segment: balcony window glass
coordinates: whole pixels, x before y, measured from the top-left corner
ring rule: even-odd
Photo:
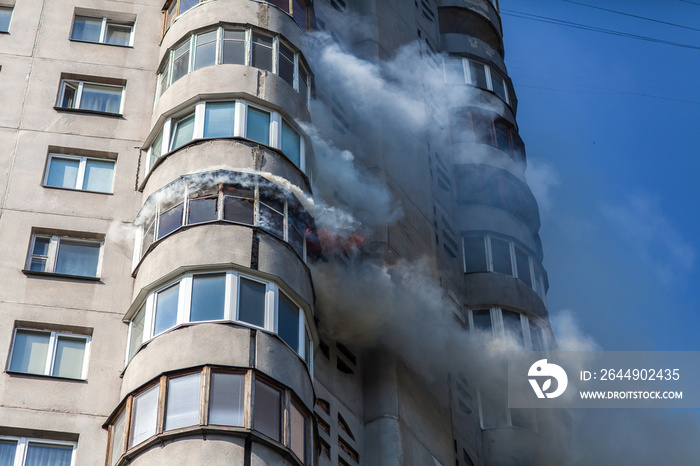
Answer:
[[[305,464],[306,427],[306,418],[302,413],[295,403],[291,403],[290,408],[290,446],[293,453]]]
[[[514,312],[506,310],[502,310],[502,315],[505,333],[512,338],[518,345],[523,346],[524,342],[524,338],[520,315],[519,313]]]
[[[512,156],[510,136],[510,130],[508,126],[502,121],[496,121],[494,124],[495,129],[496,141],[496,147],[501,150]]]
[[[449,84],[464,84],[465,82],[463,62],[463,58],[444,58],[445,74],[445,82]]]
[[[300,135],[284,120],[282,120],[281,145],[282,152],[297,166],[300,167],[301,148],[300,150],[301,139]]]
[[[190,9],[199,3],[200,0],[180,0],[180,4],[179,15],[183,14]]]
[[[258,225],[273,234],[283,239],[284,237],[284,204],[273,197],[264,197],[259,204],[259,212]]]
[[[488,270],[486,256],[485,242],[483,237],[465,237],[464,240],[465,268],[465,272],[469,273],[472,272],[484,272]]]
[[[189,375],[180,377],[172,378],[168,379],[166,412],[165,419],[165,430],[171,430],[193,425],[199,424],[199,406],[201,378],[200,372]]]
[[[506,87],[503,78],[496,73],[491,69],[491,77],[493,90],[500,98],[506,102],[508,102],[507,95]]]
[[[0,32],[8,32],[13,9],[13,7],[0,6]]]
[[[262,283],[244,278],[239,278],[239,292],[238,315],[238,320],[260,327],[264,327],[265,321],[265,297],[266,285]]]
[[[188,40],[173,51],[173,61],[171,77],[171,82],[173,83],[189,72],[190,50],[190,41]]]
[[[49,172],[47,180],[47,185],[57,187],[69,188],[74,189],[77,183],[78,174],[80,167],[80,160],[71,158],[52,157],[49,168]]]
[[[305,103],[308,98],[308,80],[309,78],[308,73],[304,67],[300,63],[299,68],[299,80],[298,82],[299,88],[298,90]]]
[[[532,348],[533,351],[545,351],[546,347],[544,334],[541,327],[529,320],[529,325]]]
[[[33,246],[30,264],[30,270],[35,271],[46,271],[48,259],[49,259],[49,250],[50,238],[42,237],[35,237],[34,246]]]
[[[158,239],[176,230],[182,225],[183,203],[179,203],[173,207],[161,211],[159,215],[158,230]]]
[[[211,379],[211,386],[209,412],[209,424],[232,426],[243,426],[244,418],[245,386],[245,374],[240,374],[217,372],[212,372]]]
[[[264,70],[271,71],[273,70],[273,38],[255,33],[252,33],[252,45],[251,66]]]
[[[106,26],[105,37],[105,43],[115,45],[128,46],[130,43],[133,26],[129,24],[122,24],[110,23],[108,22]]]
[[[205,107],[204,132],[203,134],[205,138],[230,137],[234,136],[235,110],[235,102],[208,102]]]
[[[55,273],[82,276],[97,276],[97,270],[99,259],[100,245],[92,243],[73,243],[69,241],[61,241],[56,261]]]
[[[230,186],[224,189],[224,219],[249,225],[253,225],[254,221],[254,207],[255,199],[253,190],[235,188]]]
[[[490,310],[486,309],[472,311],[473,323],[475,329],[490,333],[492,328],[492,324],[491,319]]]
[[[115,164],[113,160],[90,159],[85,157],[61,156],[51,154],[49,160],[49,165],[45,185],[48,186],[108,193],[112,192],[113,173]]]
[[[280,42],[279,49],[278,74],[281,77],[291,85],[294,86],[294,52],[288,47],[281,43]]]
[[[161,129],[151,145],[150,162],[149,167],[153,167],[157,159],[162,155],[163,151],[162,152],[163,146],[163,129]]]
[[[118,416],[113,425],[112,429],[111,444],[110,465],[114,466],[123,452],[123,447],[126,430],[126,410],[122,410],[122,413]]]
[[[518,278],[524,282],[529,286],[532,286],[529,257],[525,251],[520,248],[516,246],[515,250]]]
[[[306,14],[307,14],[305,2],[297,0],[293,0],[293,17],[295,21],[302,29],[306,29],[307,21]]]
[[[58,336],[57,340],[52,373],[54,376],[78,379],[82,377],[83,369],[83,365],[85,358],[85,338],[74,338],[66,336]]]
[[[279,442],[281,439],[281,392],[256,378],[255,385],[254,418],[254,429]]]
[[[226,274],[216,274],[214,275],[197,275],[193,277],[190,321],[197,321],[216,320],[224,318],[225,293],[225,286]]]
[[[85,163],[85,169],[82,189],[87,191],[104,192],[112,192],[112,186],[114,166],[114,161],[89,159]]]
[[[475,62],[470,61],[469,64],[470,72],[471,84],[477,87],[484,89],[488,89],[485,65]]]
[[[253,107],[248,106],[246,126],[246,138],[250,139],[257,142],[268,145],[270,144],[270,113]]]
[[[70,466],[73,452],[73,446],[67,446],[52,444],[46,444],[34,442],[28,442],[27,451],[24,466]]]
[[[156,431],[159,391],[159,386],[157,385],[134,397],[133,406],[131,437],[130,445],[134,446],[155,435]]]
[[[134,317],[131,324],[130,334],[129,355],[129,361],[134,356],[141,346],[143,339],[145,319],[145,303]]]
[[[193,114],[176,121],[170,146],[170,150],[173,150],[192,140],[194,133],[195,116]]]
[[[218,217],[218,189],[217,189],[190,194],[187,224],[196,224],[216,220]]]
[[[244,65],[246,62],[246,32],[243,30],[224,30],[223,33],[222,56],[221,62],[225,64],[239,64]]]
[[[177,284],[159,292],[156,296],[156,304],[154,321],[154,336],[166,330],[175,326],[177,322],[177,315],[179,291],[179,284]]]
[[[299,309],[287,296],[282,293],[279,294],[278,315],[278,333],[280,337],[284,341],[291,347],[297,351],[299,347]]]
[[[493,266],[493,271],[510,275],[513,274],[510,255],[510,246],[508,241],[498,239],[491,237],[491,250]]]
[[[198,69],[215,64],[216,60],[216,47],[217,31],[212,31],[202,34],[198,34],[196,37],[194,69]]]

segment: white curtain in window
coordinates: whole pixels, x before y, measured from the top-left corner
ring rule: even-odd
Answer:
[[[25,466],[70,466],[73,448],[72,446],[64,446],[34,443],[29,443],[26,456]]]
[[[133,417],[133,422],[130,446],[136,445],[154,435],[156,431],[158,395],[158,391],[159,385],[155,386],[134,398]]]
[[[15,453],[17,446],[17,441],[0,440],[0,465],[7,465],[12,466],[14,463]]]
[[[59,337],[57,343],[53,369],[52,374],[56,376],[71,378],[82,378],[83,365],[85,352],[86,340],[81,338],[77,338]]]
[[[97,276],[97,269],[100,245],[94,244],[87,244],[83,243],[79,244],[61,241],[55,268],[56,273],[84,276]]]
[[[14,345],[10,370],[21,372],[39,374],[44,374],[46,369],[46,361],[50,337],[49,333],[41,333],[22,331],[17,331]]]
[[[223,373],[214,372],[212,375],[212,384],[210,396],[209,419],[209,424],[233,426],[243,426],[244,414],[245,374]]]
[[[84,84],[80,101],[80,109],[114,113],[119,113],[120,107],[122,89],[117,87],[96,85],[92,84]]]
[[[110,161],[87,160],[86,165],[82,189],[91,191],[102,192],[112,192],[112,182],[113,178],[114,162]]]
[[[165,429],[170,430],[193,425],[199,424],[199,401],[201,374],[197,373],[168,380],[168,388]]]

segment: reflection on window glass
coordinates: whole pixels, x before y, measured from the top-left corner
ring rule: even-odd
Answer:
[[[472,85],[485,89],[488,88],[486,76],[485,65],[478,63],[469,61],[469,63],[471,82]]]
[[[264,144],[269,144],[270,130],[270,113],[250,106],[249,105],[247,114],[246,131],[246,137],[254,141]]]
[[[56,345],[56,351],[54,357],[54,361],[52,375],[60,377],[73,378],[78,379],[82,377],[83,368],[83,364],[85,357],[85,345],[86,343],[84,338],[72,338],[64,336],[59,336]]]
[[[245,375],[241,374],[217,372],[212,372],[211,379],[211,387],[209,411],[209,424],[232,426],[243,426],[244,416],[245,384]]]
[[[99,42],[101,33],[102,22],[102,18],[94,18],[82,16],[75,16],[71,39],[92,42]]]
[[[509,242],[491,237],[491,250],[493,267],[493,271],[496,272],[512,275],[512,268],[510,256],[510,247]]]
[[[131,333],[129,349],[129,361],[133,357],[140,347],[143,341],[143,337],[145,318],[145,303],[134,317],[132,321],[131,328]]]
[[[177,284],[160,292],[156,296],[155,320],[154,329],[154,336],[176,325],[177,321],[177,314],[179,290],[179,284]]]
[[[87,159],[85,165],[85,170],[82,189],[85,190],[99,192],[111,192],[112,190],[114,163],[113,161],[104,161],[92,159]]]
[[[280,43],[279,48],[278,75],[281,77],[291,85],[294,86],[294,52],[284,44]]]
[[[130,42],[131,34],[132,30],[132,26],[125,24],[116,24],[108,23],[106,27],[105,36],[105,43],[115,45],[129,46]]]
[[[182,225],[183,204],[181,203],[173,207],[160,213],[158,227],[158,239],[174,231]]]
[[[254,418],[254,429],[275,440],[280,441],[281,437],[281,392],[256,378],[255,385]]]
[[[239,280],[239,293],[238,316],[238,320],[252,324],[260,327],[264,327],[265,319],[265,294],[266,286],[265,284],[250,280],[241,277]]]
[[[193,114],[181,119],[175,123],[175,130],[174,128],[170,149],[173,150],[192,140],[194,133],[194,122],[195,124],[194,114]]]
[[[235,106],[235,102],[211,102],[206,104],[205,110],[204,133],[204,138],[229,137],[234,136]]]
[[[196,70],[207,66],[214,65],[216,61],[216,40],[217,32],[215,31],[197,35],[195,43],[195,52],[194,69]]]
[[[261,201],[259,205],[259,214],[258,225],[273,234],[281,238],[284,238],[284,208],[283,204],[271,198],[267,198],[264,203]]]
[[[34,332],[22,330],[18,330],[15,335],[15,339],[12,351],[12,359],[10,365],[10,370],[20,372],[34,374],[44,374],[46,371],[46,364],[50,338],[50,333],[40,332]]]
[[[78,174],[80,166],[80,160],[75,159],[52,157],[49,168],[49,172],[47,180],[47,185],[57,187],[69,188],[74,189],[77,183]]]
[[[465,268],[466,273],[475,272],[484,272],[488,270],[487,266],[485,241],[483,237],[464,237],[464,244]]]
[[[265,36],[253,33],[252,38],[252,61],[251,65],[254,67],[269,71],[272,71],[273,58],[272,51],[272,47],[273,41],[272,37]]]
[[[284,154],[298,167],[300,167],[300,159],[301,151],[300,147],[301,141],[300,135],[284,120],[282,120],[281,144],[281,148]]]
[[[296,350],[299,348],[299,308],[286,296],[282,293],[279,293],[278,314],[278,333],[280,337],[284,341],[291,347]]]
[[[252,225],[254,220],[254,191],[249,189],[237,188],[233,186],[226,186],[224,189],[224,219],[241,223]]]
[[[530,268],[529,257],[520,247],[515,247],[516,260],[517,266],[518,278],[524,282],[529,286],[531,286],[531,277]]]
[[[82,276],[89,276],[96,277],[99,258],[100,245],[92,243],[72,243],[68,241],[61,241],[59,247],[54,273]]]
[[[192,289],[191,312],[190,321],[199,321],[224,319],[225,287],[226,274],[217,274],[215,275],[197,275],[193,277]]]
[[[222,57],[221,62],[225,64],[239,64],[244,65],[245,63],[246,52],[245,31],[241,30],[224,30],[222,50]]]
[[[194,224],[216,220],[218,217],[218,196],[215,191],[214,193],[204,193],[191,197],[189,203],[187,224]]]

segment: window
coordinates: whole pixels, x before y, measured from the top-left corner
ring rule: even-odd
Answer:
[[[532,288],[540,297],[544,301],[543,277],[535,257],[514,241],[490,235],[463,237],[464,259],[464,273],[483,272],[496,272],[514,276]]]
[[[73,459],[73,455],[76,448],[76,444],[71,442],[63,442],[41,439],[36,439],[5,437],[0,436],[0,464],[10,466],[14,464],[25,466],[71,466]]]
[[[469,311],[469,326],[472,331],[478,331],[485,332],[497,338],[507,337],[521,347],[527,350],[540,351],[547,351],[548,345],[546,334],[542,325],[533,318],[521,313],[497,307],[485,309],[474,309]]]
[[[492,67],[475,61],[460,57],[449,57],[444,59],[443,65],[445,82],[449,84],[467,84],[494,92],[499,98],[510,105],[508,86],[505,79],[498,74]]]
[[[86,362],[87,350],[90,340],[89,336],[25,329],[16,329],[10,359],[9,370],[14,372],[77,379],[86,379]]]
[[[159,129],[148,150],[148,161],[147,170],[152,169],[158,158],[185,145],[191,141],[206,138],[217,138],[232,137],[245,138],[281,150],[290,161],[304,171],[306,167],[304,140],[296,129],[278,113],[250,105],[244,101],[218,101],[216,102],[201,102],[185,113],[169,119]],[[281,130],[273,132],[271,128],[276,124]]]
[[[303,309],[274,283],[265,281],[233,271],[214,271],[203,273],[189,274],[150,293],[146,298],[143,304],[133,316],[130,323],[127,363],[136,354],[143,343],[160,334],[181,324],[210,321],[236,322],[243,325],[256,327],[276,334],[311,367],[312,363],[313,343],[308,323]],[[151,322],[150,326],[146,326],[144,322]]]
[[[122,114],[122,103],[124,90],[124,86],[93,83],[83,81],[64,79],[61,83],[61,89],[57,107],[65,109],[72,109],[112,114]]]
[[[98,277],[101,243],[94,241],[55,236],[33,235],[26,270],[36,272],[42,272],[76,276],[85,277]]]
[[[132,45],[133,21],[122,21],[109,19],[105,17],[96,17],[76,15],[74,19],[73,28],[71,36],[72,40],[123,46],[128,46]]]
[[[48,167],[43,186],[107,193],[111,193],[113,188],[113,177],[115,161],[113,160],[54,154],[49,154]]]
[[[235,64],[252,66],[280,76],[302,96],[304,103],[308,102],[309,72],[301,55],[287,42],[279,36],[261,34],[250,28],[238,28],[220,27],[215,29],[192,35],[180,42],[167,53],[159,71],[157,97],[161,95],[168,87],[187,74],[204,67],[220,64]]]
[[[165,27],[163,33],[168,29],[176,18],[180,15],[182,15],[202,1],[205,0],[172,0],[169,2],[167,2],[165,8],[166,18]]]
[[[125,432],[131,432],[128,448],[133,448],[154,436],[160,436],[176,429],[205,427],[207,434],[225,435],[229,432],[239,436],[241,429],[252,429],[287,448],[305,464],[312,449],[313,437],[310,433],[311,419],[307,410],[290,390],[274,385],[261,377],[253,369],[246,372],[203,367],[162,377],[144,390],[128,395],[113,417],[107,422],[111,441],[107,457],[110,465],[114,465],[125,452]],[[9,448],[0,436],[0,461]],[[250,420],[244,418],[244,412],[250,413]],[[232,432],[229,426],[240,428]],[[200,415],[208,412],[208,416]]]
[[[0,32],[9,32],[9,28],[11,17],[12,17],[13,7],[5,6],[0,6]]]

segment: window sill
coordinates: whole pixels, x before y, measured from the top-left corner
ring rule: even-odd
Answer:
[[[63,191],[67,191],[87,193],[95,194],[108,195],[110,196],[114,194],[111,192],[107,192],[87,190],[73,188],[69,188],[56,186],[46,185],[41,185],[45,188],[49,189],[53,189]]]
[[[128,49],[132,49],[135,48],[131,45],[112,44],[103,42],[97,42],[85,40],[77,39],[70,38],[69,41],[73,42],[90,44],[103,45]]]
[[[23,269],[22,272],[28,276],[32,276],[52,278],[73,280],[80,281],[93,281],[97,282],[101,281],[100,277],[85,276],[79,275],[63,274],[59,273],[38,271]]]
[[[11,376],[16,376],[32,378],[48,379],[52,379],[54,380],[72,382],[87,383],[87,379],[81,379],[77,378],[65,377],[43,374],[39,374],[24,372],[9,370],[4,371]]]
[[[124,119],[123,114],[119,113],[106,112],[93,110],[81,109],[70,108],[54,106],[54,110],[61,112],[74,113],[96,115]]]
[[[0,34],[9,35],[10,35],[9,31],[0,31]]]

